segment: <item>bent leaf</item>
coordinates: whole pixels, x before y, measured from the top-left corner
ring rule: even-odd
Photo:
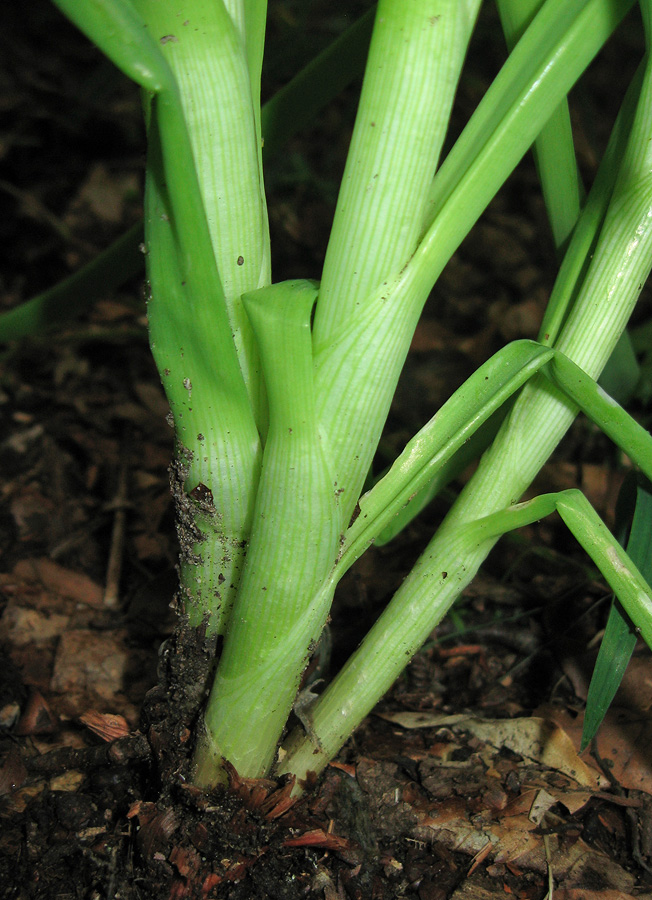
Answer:
[[[580,749],[585,749],[596,734],[619,687],[636,644],[637,634],[630,620],[614,597],[589,688]],[[620,523],[622,531],[626,532],[631,518],[631,530],[627,544],[627,552],[647,580],[652,580],[652,485],[646,480],[633,476],[634,484],[626,481],[621,490],[617,511],[621,518],[625,517],[626,521]],[[620,543],[624,545],[624,539],[619,536]]]
[[[407,445],[385,476],[366,494],[360,498],[358,514],[345,534],[341,552],[338,562],[339,577],[366,549],[399,511],[429,483],[436,474],[495,411],[537,371],[550,360],[555,352],[532,341],[515,341],[499,351],[477,370],[452,396]]]

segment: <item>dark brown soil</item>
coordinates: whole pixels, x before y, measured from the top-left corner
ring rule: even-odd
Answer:
[[[652,897],[652,770],[649,765],[650,653],[640,647],[594,755],[576,753],[588,678],[608,606],[608,592],[557,522],[544,522],[503,543],[448,618],[316,785],[294,805],[286,782],[243,780],[233,771],[229,788],[203,793],[188,782],[192,736],[214,650],[200,634],[178,626],[174,611],[176,545],[168,473],[172,445],[165,400],[148,349],[138,278],[52,333],[5,348],[0,385],[2,504],[0,511],[0,896],[17,900],[174,900],[178,898],[371,900],[503,897],[543,900],[553,878],[555,899]],[[0,219],[1,309],[8,309],[74,271],[139,219],[143,148],[139,95],[46,3],[38,0],[25,18],[19,9],[3,9],[0,132],[6,214]],[[534,337],[554,276],[554,255],[533,166],[526,160],[443,273],[420,324],[380,449],[377,467],[383,467],[479,362],[513,336]],[[353,89],[324,113],[311,135],[298,138],[268,174],[276,279],[318,275],[354,108]],[[388,546],[370,551],[344,579],[334,605],[332,672],[341,665],[397,587],[447,507],[444,496]],[[616,454],[593,427],[579,421],[539,481],[540,490],[580,486],[609,522],[623,475]],[[599,64],[575,102],[580,160],[589,178],[608,131],[609,114],[640,55],[640,26],[635,23]],[[350,3],[273,3],[270,34],[279,49],[270,61],[267,93],[340,25]],[[459,116],[467,117],[503,56],[495,21],[488,14],[476,39],[471,77],[460,89]],[[296,39],[305,15],[312,27],[305,45]],[[555,747],[554,757],[540,753],[541,743]]]

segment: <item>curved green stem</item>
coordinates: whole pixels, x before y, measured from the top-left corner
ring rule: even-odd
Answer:
[[[407,658],[413,654],[475,574],[498,537],[489,531],[478,531],[477,522],[517,502],[574,419],[578,407],[539,373],[524,387],[495,440],[432,541],[406,580],[348,663],[312,708],[313,731],[319,744],[296,731],[286,743],[281,772],[292,772],[302,779],[308,771],[319,771],[392,683]],[[652,103],[652,71],[648,56],[642,90],[629,139],[593,259],[577,299],[556,344],[589,377],[596,379],[611,353],[634,306],[652,265],[652,179],[650,175],[652,155]],[[580,383],[576,370],[568,368],[568,381]],[[652,467],[652,453],[647,447],[646,460]],[[623,562],[618,551],[613,559]]]
[[[273,761],[280,735],[293,705],[302,672],[326,620],[332,595],[317,592],[335,556],[338,543],[337,516],[338,490],[329,462],[329,454],[316,417],[310,320],[317,289],[313,282],[288,282],[246,295],[244,299],[259,345],[269,397],[270,422],[252,525],[251,539],[230,626],[204,717],[205,730],[196,755],[196,782],[209,785],[219,778],[222,757],[226,757],[243,776],[263,776]]]

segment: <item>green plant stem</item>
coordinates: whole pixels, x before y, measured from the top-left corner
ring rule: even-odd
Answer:
[[[257,60],[249,59],[244,51],[244,13],[240,3],[232,3],[235,21],[220,0],[194,0],[186,5],[182,20],[175,4],[156,0],[135,0],[135,4],[173,72],[178,85],[183,114],[192,146],[192,156],[228,315],[231,336],[257,423],[264,431],[265,403],[256,344],[240,299],[242,293],[270,283],[270,252],[266,207],[262,176],[259,85],[262,48],[257,37],[258,21],[251,22],[252,42],[259,56]],[[180,223],[176,239],[194,241],[195,230]],[[177,161],[177,176],[184,182],[190,176]],[[252,18],[265,20],[265,6]],[[176,153],[177,143],[169,142],[169,152]],[[253,68],[256,79],[253,85],[249,77]],[[194,259],[198,257],[201,248],[194,247]]]
[[[276,336],[269,338],[270,323],[256,331],[262,357],[296,355],[307,369],[280,387],[280,393],[293,396],[295,404],[309,403],[302,415],[310,427],[305,460],[296,459],[291,469],[275,460],[280,447],[287,456],[290,446],[266,444],[251,540],[229,630],[204,719],[211,733],[197,753],[197,778],[205,784],[219,776],[220,755],[226,756],[242,776],[262,775],[272,761],[313,642],[317,640],[328,613],[330,596],[318,592],[337,554],[340,534],[349,518],[373,453],[416,321],[401,324],[398,338],[382,328],[364,349],[375,370],[349,386],[347,418],[357,415],[363,388],[374,399],[367,410],[366,441],[354,461],[342,459],[340,441],[346,427],[323,403],[324,372],[315,359],[320,304],[330,304],[322,283],[310,346],[290,350],[283,318],[284,285],[259,293],[264,299],[280,298]],[[413,250],[420,218],[410,232],[409,224],[431,178],[441,144],[469,30],[466,13],[455,0],[414,4],[385,0],[379,6],[353,142],[351,163],[365,188],[359,196],[365,207],[347,211],[348,230],[366,211],[365,227],[358,231],[364,285],[353,284],[362,302],[371,286],[376,289],[384,264],[401,267]],[[351,272],[342,270],[346,283],[336,300],[356,303],[355,297],[345,297]],[[266,365],[267,389],[272,391],[276,366]],[[279,431],[292,427],[291,445],[296,442],[296,426],[288,420]],[[451,29],[461,28],[459,36],[451,43]],[[310,504],[305,501],[306,485],[310,487]],[[381,260],[374,260],[374,242]],[[396,216],[406,227],[396,228]],[[381,212],[389,221],[374,219]],[[345,194],[345,207],[354,200]],[[337,348],[344,359],[345,347]]]
[[[448,111],[473,17],[454,3],[437,22],[442,30],[423,28],[423,20],[407,4],[389,4],[379,6],[359,115],[348,164],[362,188],[361,194],[348,197],[346,179],[338,209],[343,209],[340,227],[337,212],[333,232],[334,254],[342,254],[341,269],[333,264],[333,287],[329,292],[326,265],[313,328],[316,407],[322,425],[325,450],[332,461],[340,503],[340,528],[345,526],[367,470],[419,312],[439,268],[462,235],[461,214],[439,215],[415,253],[411,248],[420,231],[404,232],[395,224],[402,221],[403,203],[417,209],[437,158]],[[519,90],[529,100],[532,79],[551,111],[613,27],[628,4],[594,22],[589,13],[606,10],[605,4],[590,0],[570,20],[571,39],[564,39],[559,68],[550,67],[532,36],[510,68],[515,84],[505,95],[516,104]],[[504,141],[504,122],[488,144],[490,156],[500,159],[497,174],[476,179],[480,197],[468,196],[474,177],[461,177],[462,194],[479,213],[509,169],[527,149],[527,137],[538,132],[525,101],[516,105],[524,118],[504,159],[499,156],[499,133]],[[437,130],[429,136],[436,153],[425,159],[418,139],[414,158],[408,151],[415,143],[412,119],[427,130],[434,113],[426,107],[436,91],[427,89],[417,98],[403,84],[411,79],[399,77],[406,65],[408,77],[432,39],[431,70],[451,91],[439,100],[447,110],[445,117],[436,116]],[[260,774],[259,764],[245,769],[256,758],[270,759],[270,753],[259,746],[255,757],[244,744],[237,747],[227,734],[236,727],[238,707],[229,697],[223,703],[217,690],[212,693],[208,714],[221,732],[213,749],[216,758],[225,746],[234,747],[230,760],[243,775]],[[559,2],[549,0],[547,16],[537,17],[536,27],[546,35],[545,53],[561,38],[550,9],[559,14]],[[242,643],[232,651],[245,673],[262,649]],[[243,590],[234,611],[234,621],[260,615]],[[270,737],[260,717],[246,719],[250,734]],[[257,714],[264,714],[265,707],[280,717],[275,695],[258,701]],[[518,118],[507,114],[505,98],[498,93],[498,111],[514,129]],[[295,579],[295,589],[307,606],[314,601]],[[377,51],[381,60],[386,41],[389,57],[385,66],[373,62]],[[240,675],[237,698],[242,702],[246,675]],[[255,676],[247,689],[253,697],[260,696]],[[394,164],[383,179],[382,166],[389,155]],[[376,234],[380,261],[374,255],[370,234]],[[400,30],[402,40],[390,40],[391,28]],[[345,286],[340,294],[336,288],[338,270]],[[394,277],[386,277],[389,264],[399,268]],[[414,44],[406,39],[410,26],[415,32]],[[448,199],[462,202],[458,192],[452,191]],[[409,263],[400,272],[399,258],[410,259]],[[475,153],[474,166],[488,161]],[[402,647],[396,650],[396,658],[406,661]],[[358,686],[362,709],[366,692]],[[245,700],[244,708],[253,711],[254,703]],[[450,244],[444,220],[453,232]],[[582,49],[577,61],[570,52]],[[413,139],[403,147],[404,134]],[[254,565],[250,554],[245,566]],[[330,307],[340,312],[329,316]]]
[[[226,630],[247,550],[262,457],[261,435],[267,430],[267,407],[257,345],[241,299],[242,293],[269,283],[269,240],[262,177],[259,89],[265,5],[198,1],[187,4],[181,21],[173,4],[139,0],[136,4],[174,73],[179,90],[180,105],[165,104],[166,96],[152,100],[150,112],[146,231],[152,299],[149,308],[151,345],[174,416],[177,445],[173,482],[181,550],[180,595],[192,625],[207,620],[209,634]],[[178,152],[190,135],[189,166],[180,165]],[[174,114],[180,119],[177,129],[165,116]],[[198,190],[187,190],[197,176]]]
[[[479,539],[473,523],[516,502],[575,418],[577,408],[541,376],[536,376],[523,390],[496,439],[428,547],[360,647],[312,709],[312,738],[297,730],[288,739],[279,772],[293,772],[301,781],[309,771],[319,772],[386,690],[475,574],[498,538]],[[627,149],[590,269],[556,346],[593,378],[598,376],[624,327],[650,269],[652,254],[652,227],[648,213],[652,202],[652,151],[649,137],[652,133],[652,75],[648,58],[643,86]]]
[[[145,225],[147,265],[151,296],[148,308],[151,346],[170,402],[175,426],[177,450],[173,476],[181,543],[181,595],[194,625],[206,620],[210,633],[225,629],[248,533],[261,455],[259,433],[250,402],[260,396],[256,367],[239,363],[221,274],[217,266],[194,153],[183,106],[188,104],[162,49],[180,43],[180,53],[170,54],[170,62],[179,67],[183,91],[198,73],[191,63],[182,65],[192,54],[187,45],[198,39],[199,56],[210,39],[209,29],[223,26],[220,60],[225,81],[210,85],[210,94],[201,98],[218,106],[234,87],[232,80],[252,62],[238,63],[235,56],[244,57],[241,42],[233,37],[233,24],[221,2],[211,6],[200,0],[186,11],[206,28],[186,29],[180,42],[169,24],[183,28],[170,1],[153,5],[142,0],[142,11],[153,16],[148,26],[131,0],[91,0],[87,4],[58,0],[58,5],[102,49],[113,62],[146,90],[149,141]],[[254,184],[249,189],[261,199],[259,147],[254,138],[246,151],[256,159]],[[251,91],[236,95],[253,122]],[[248,255],[246,237],[260,247],[259,231],[244,235],[239,253]],[[228,172],[220,173],[228,183]]]
[[[253,520],[254,526],[232,620],[205,715],[204,739],[196,754],[196,782],[212,784],[220,772],[223,755],[242,773],[252,776],[264,774],[271,766],[279,737],[297,693],[300,678],[328,614],[331,596],[316,595],[336,552],[338,533],[333,475],[324,449],[315,411],[310,320],[317,289],[312,282],[289,282],[258,291],[244,298],[259,344],[269,395],[270,423]],[[238,710],[235,719],[226,714]]]
[[[343,512],[351,510],[368,470],[370,435],[377,439],[389,405],[385,384],[395,384],[416,322],[434,282],[475,221],[541,130],[541,122],[553,111],[631,5],[631,0],[591,0],[570,6],[563,0],[547,0],[499,74],[433,181],[424,206],[422,197],[413,197],[414,209],[422,208],[422,239],[405,267],[392,275],[378,268],[379,287],[365,298],[353,293],[366,276],[365,262],[366,234],[358,237],[355,228],[377,229],[385,224],[378,210],[367,219],[366,208],[373,209],[376,169],[371,165],[366,179],[356,173],[371,189],[347,203],[342,199],[344,231],[347,235],[339,262],[346,289],[340,318],[320,319],[323,299],[339,304],[336,292],[328,293],[325,268],[315,320],[315,357],[319,403],[325,428],[337,423],[329,436],[336,472],[347,471],[347,480],[339,479],[345,490]],[[383,149],[400,168],[401,157],[388,140]],[[452,50],[447,84],[451,83],[458,56]],[[374,136],[376,129],[368,127],[360,139],[362,146]],[[458,15],[468,28],[470,14],[458,8]],[[457,41],[469,36],[460,24]],[[395,223],[401,217],[383,208]],[[371,253],[368,269],[373,273],[375,262]],[[360,212],[356,227],[352,207]],[[331,242],[336,240],[337,212]],[[350,234],[345,227],[350,217],[352,223]],[[456,48],[455,40],[449,36],[450,48]],[[385,88],[391,95],[394,80]],[[337,241],[333,253],[341,253]]]
[[[264,775],[271,766],[307,660],[326,618],[337,574],[345,567],[351,517],[377,443],[417,319],[435,279],[470,228],[633,0],[545,0],[454,149],[433,180],[479,0],[380,0],[363,90],[311,330],[315,285],[303,281],[270,286],[268,229],[263,184],[259,94],[266,0],[188,0],[182,17],[172,0],[59,0],[60,5],[147,94],[149,149],[146,195],[146,238],[152,348],[172,407],[177,443],[173,483],[180,524],[182,597],[192,623],[226,635],[195,758],[197,781],[211,785],[223,775],[223,756],[245,776]],[[617,182],[609,182],[595,221],[602,229],[590,267],[581,259],[581,273],[556,313],[551,343],[589,374],[583,375],[545,347],[524,348],[526,357],[547,369],[523,387],[475,474],[423,556],[363,644],[312,710],[313,727],[290,736],[279,770],[303,776],[325,764],[392,681],[474,574],[500,533],[553,503],[545,497],[526,508],[512,506],[568,427],[588,389],[583,379],[597,376],[618,339],[649,267],[652,151],[650,72],[646,70],[637,114]],[[497,412],[492,397],[515,388],[526,363],[518,357],[511,385],[491,385],[474,426]],[[542,144],[571,157],[567,122],[544,129]],[[432,453],[446,467],[463,439],[466,419]],[[553,502],[576,530],[587,532],[589,516],[566,498]],[[558,240],[564,240],[578,204],[574,191],[570,207],[551,212]],[[542,179],[552,183],[556,163],[541,162]],[[462,407],[448,406],[449,425]],[[569,185],[575,176],[568,167],[561,183]]]
[[[177,445],[174,488],[181,548],[181,598],[192,623],[198,624],[207,617],[210,632],[221,632],[226,625],[248,536],[261,454],[259,437],[232,337],[225,300],[198,189],[193,190],[194,169],[185,172],[179,164],[179,149],[185,136],[185,122],[178,106],[164,95],[153,99],[149,127],[148,176],[146,186],[146,228],[147,266],[152,295],[148,308],[151,346],[173,413]]]
[[[153,288],[148,307],[150,343],[174,416],[176,448],[172,471],[180,549],[181,599],[191,624],[198,626],[209,616],[209,631],[220,634],[225,628],[246,549],[262,450],[239,368],[227,370],[222,378],[215,377],[233,349],[232,341],[223,348],[219,344],[230,334],[210,326],[212,316],[203,296],[196,302],[198,284],[185,270],[174,231],[169,199],[162,181],[163,162],[156,158],[158,141],[152,132],[149,144],[148,178],[146,182],[145,211],[148,234],[147,272]]]
[[[397,277],[417,248],[421,215],[447,130],[452,103],[478,7],[478,1],[410,4],[386,0],[379,4],[353,137],[347,160],[325,261],[313,331],[319,415],[327,436],[341,496],[341,528],[347,524],[367,474],[421,309],[432,284],[395,290]]]

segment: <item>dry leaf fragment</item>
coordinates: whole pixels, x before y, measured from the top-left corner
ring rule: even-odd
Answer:
[[[29,699],[17,725],[15,733],[22,736],[53,733],[57,727],[57,720],[44,697],[38,690],[32,689]]]
[[[65,568],[46,558],[35,558],[20,560],[13,569],[15,575],[26,580],[39,582],[47,589],[60,595],[96,608],[101,608],[103,592],[101,587],[86,575]]]
[[[125,736],[130,732],[126,719],[120,715],[99,712],[92,710],[80,716],[80,722],[105,741],[109,742],[121,737]]]
[[[314,829],[294,838],[290,838],[283,841],[283,846],[290,847],[296,847],[307,846],[335,850],[342,850],[349,847],[349,841],[345,838],[340,837],[334,834],[330,834],[320,829]]]

